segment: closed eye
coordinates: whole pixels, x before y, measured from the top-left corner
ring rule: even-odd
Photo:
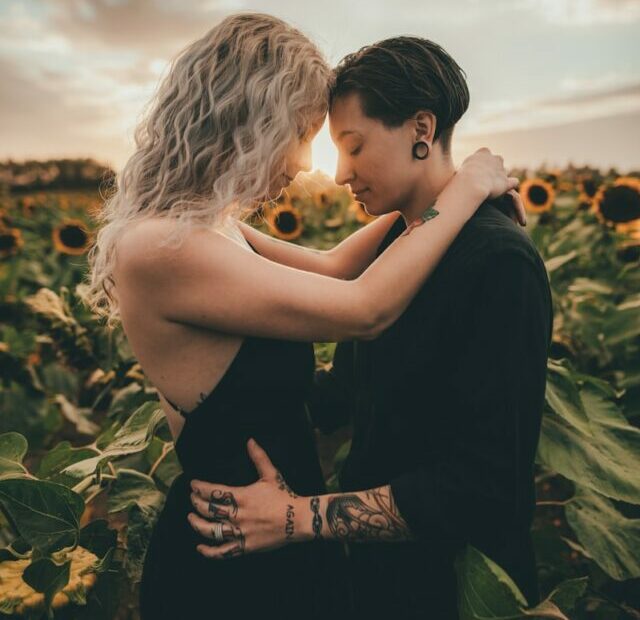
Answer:
[[[361,151],[362,147],[362,145],[360,145],[350,153],[351,156],[355,156],[356,155]]]

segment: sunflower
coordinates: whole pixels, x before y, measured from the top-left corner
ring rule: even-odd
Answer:
[[[30,217],[33,213],[37,207],[37,203],[35,199],[31,196],[25,196],[18,200],[18,204],[22,210],[22,215],[25,217]]]
[[[70,205],[70,201],[68,197],[69,196],[62,195],[58,197],[58,207],[61,209],[66,211],[69,210]]]
[[[142,368],[140,364],[136,362],[127,372],[125,375],[126,377],[143,382],[145,377]]]
[[[593,177],[583,177],[579,182],[578,186],[581,194],[589,198],[589,199],[593,199],[597,192],[599,187],[599,185]]]
[[[559,192],[569,192],[573,190],[573,185],[570,181],[564,180],[560,180],[557,185],[557,188]]]
[[[358,201],[355,201],[350,204],[349,208],[355,215],[357,221],[363,224],[366,224],[374,220],[375,216],[370,215],[365,209],[364,204]]]
[[[11,222],[11,218],[7,213],[1,206],[0,208],[0,228],[4,229],[10,227]]]
[[[325,228],[332,229],[336,229],[341,227],[344,223],[344,219],[341,215],[337,215],[339,216],[324,219],[323,222]]]
[[[75,219],[66,219],[57,227],[52,231],[52,237],[55,249],[60,253],[72,255],[79,255],[83,254],[87,251],[90,239],[90,235],[85,225],[81,220]]]
[[[327,208],[331,206],[334,201],[329,191],[326,189],[316,193],[315,200],[314,199],[315,204],[323,208]]]
[[[290,202],[290,196],[286,189],[283,189],[277,198],[271,202],[276,206],[287,204]]]
[[[31,366],[33,366],[40,365],[41,361],[41,357],[38,351],[33,351],[35,352],[30,353],[27,358],[27,364]]]
[[[614,224],[619,232],[626,232],[637,228],[640,217],[640,180],[632,177],[620,177],[611,185],[602,185],[593,199],[593,209],[601,221]]]
[[[556,184],[561,176],[563,172],[559,169],[550,169],[552,170],[545,171],[539,176],[551,184]]]
[[[593,200],[586,195],[587,194],[580,193],[577,199],[578,210],[584,211],[588,211],[592,209]]]
[[[555,191],[551,184],[541,178],[525,179],[521,184],[519,190],[527,210],[533,213],[542,213],[550,210],[555,200]]]
[[[625,186],[640,187],[640,178],[634,177],[624,176],[617,178],[614,182],[614,186]]]
[[[23,580],[22,575],[31,562],[27,559],[10,560],[0,561],[0,582],[3,586],[0,592],[0,607],[7,613],[21,615],[29,615],[38,610],[44,610],[45,602],[44,594],[36,591]],[[54,595],[51,605],[54,610],[66,606],[73,601],[77,601],[79,597],[85,597],[87,593],[94,585],[97,579],[96,568],[98,557],[90,551],[80,546],[67,554],[67,558],[71,560],[68,583]]]
[[[617,231],[627,235],[627,239],[622,240],[618,248],[617,256],[622,262],[631,263],[636,263],[640,258],[640,219],[624,224],[621,224],[616,227]]]
[[[298,209],[292,206],[284,204],[276,207],[269,210],[266,216],[267,222],[274,235],[283,240],[292,240],[297,238],[303,233],[302,217]]]
[[[14,228],[6,228],[2,227],[0,230],[0,257],[5,258],[17,253],[20,248],[25,244],[20,229]]]

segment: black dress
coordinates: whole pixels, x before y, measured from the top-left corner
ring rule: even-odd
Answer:
[[[259,479],[245,444],[251,436],[264,448],[291,488],[300,495],[318,495],[326,491],[305,404],[313,380],[314,356],[312,344],[247,336],[227,371],[213,391],[191,412],[184,414],[186,421],[174,446],[183,471],[172,483],[163,509],[153,531],[144,564],[140,594],[140,609],[143,620],[232,617],[237,618],[301,618],[341,617],[349,611],[343,545],[332,542],[314,542],[291,544],[276,550],[223,560],[211,560],[197,553],[198,543],[213,544],[193,530],[187,518],[188,512],[195,512],[190,501],[190,481],[195,478],[231,486],[249,485]]]

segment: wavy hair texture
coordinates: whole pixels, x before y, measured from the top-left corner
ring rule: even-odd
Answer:
[[[95,314],[107,320],[107,326],[113,329],[120,321],[118,303],[113,294],[117,239],[132,223],[146,218],[173,217],[177,223],[163,244],[179,245],[193,226],[214,226],[227,216],[240,217],[254,210],[268,195],[270,186],[285,172],[285,161],[290,148],[306,136],[327,113],[332,71],[319,49],[302,33],[278,18],[260,13],[239,13],[227,17],[199,39],[189,45],[174,58],[147,106],[135,131],[135,150],[115,179],[97,219],[98,231],[88,255],[90,271],[83,299]]]

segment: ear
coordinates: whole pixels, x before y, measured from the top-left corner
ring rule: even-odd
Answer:
[[[430,110],[419,110],[413,117],[413,121],[415,125],[415,136],[417,140],[423,140],[433,145],[437,120],[435,115]]]

